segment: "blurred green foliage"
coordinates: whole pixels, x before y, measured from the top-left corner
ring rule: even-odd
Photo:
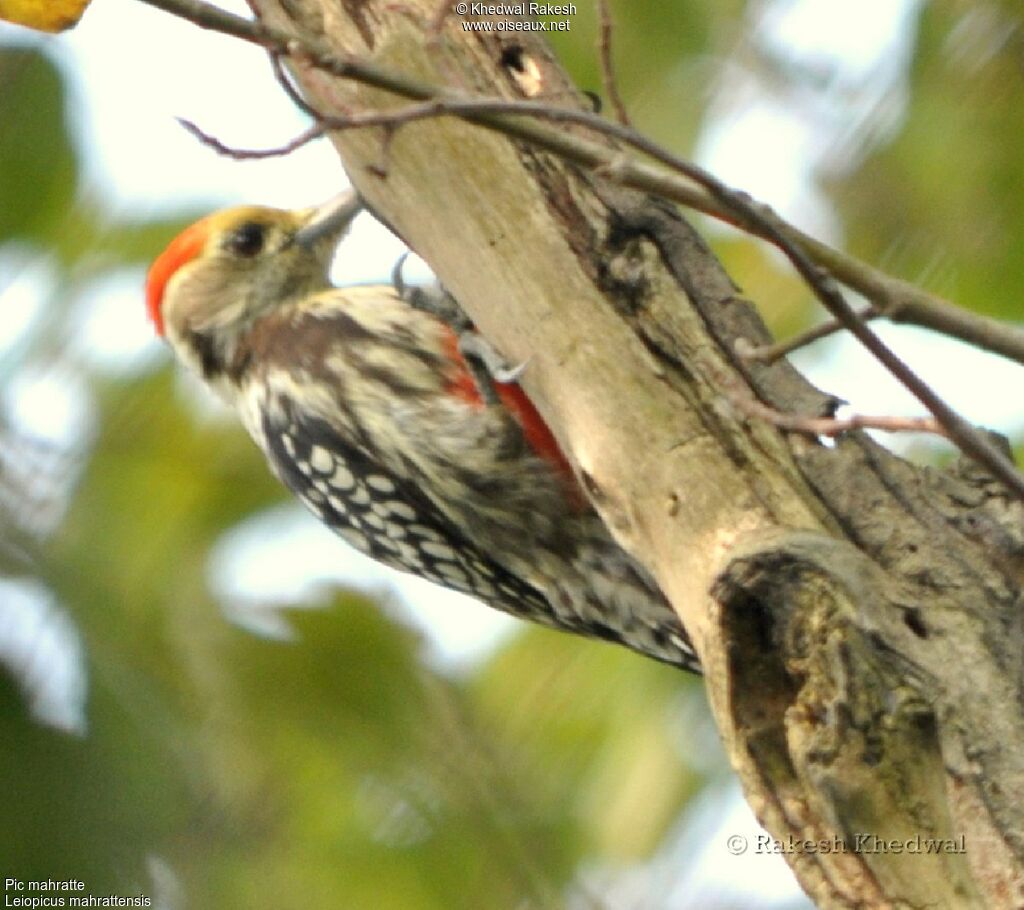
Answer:
[[[0,418],[0,579],[33,579],[69,612],[82,638],[88,673],[85,733],[73,734],[42,725],[29,711],[27,668],[0,662],[0,770],[5,796],[0,832],[0,876],[86,879],[91,893],[163,893],[167,908],[508,908],[611,907],[579,884],[582,872],[643,862],[660,850],[694,796],[726,772],[709,729],[700,683],[620,650],[528,628],[469,673],[446,674],[430,666],[423,642],[389,611],[360,594],[342,591],[288,614],[295,641],[264,639],[227,622],[210,586],[210,553],[225,532],[285,497],[239,427],[196,417],[166,363],[113,377],[74,360],[66,335],[84,281],[145,265],[194,214],[137,224],[113,217],[81,181],[81,161],[68,132],[66,90],[61,73],[43,52],[0,47],[0,246],[46,265],[56,277],[44,311],[0,357],[0,377],[64,367],[89,396],[91,437],[56,448],[25,437],[8,415]],[[1024,29],[1015,3],[936,1],[922,6],[905,115],[889,141],[873,146],[854,170],[827,185],[854,251],[989,313],[1020,315],[1010,290],[1024,269],[1016,240],[1024,214],[1024,157],[1019,150]],[[681,152],[692,148],[728,67],[756,67],[756,4],[741,0],[632,5],[620,0],[614,47],[623,94],[639,128]],[[808,296],[769,252],[747,237],[716,237],[718,251],[777,327],[796,328],[809,319]],[[579,3],[580,14],[556,46],[583,87],[599,89],[594,11]],[[779,68],[777,90],[793,92],[808,74]],[[0,274],[0,295],[16,276]]]
[[[1007,319],[1022,319],[1024,310],[1016,289],[1024,282],[1024,257],[1019,240],[1024,230],[1024,162],[1020,139],[1024,130],[1024,36],[1021,6],[1012,0],[966,3],[956,0],[935,0],[923,6],[919,20],[917,49],[910,75],[911,104],[895,140],[877,149],[854,176],[835,187],[834,196],[848,226],[851,251],[968,308]]]
[[[0,85],[13,86],[17,90],[0,92],[0,123],[8,125],[0,133],[0,238],[21,237],[46,243],[53,232],[54,224],[75,190],[78,174],[78,164],[65,124],[65,93],[60,74],[43,58],[29,50],[6,49],[0,60]]]
[[[611,4],[613,27],[611,48],[617,82],[635,127],[652,138],[681,150],[689,148],[696,137],[719,74],[722,59],[719,55],[742,37],[747,0],[689,0],[685,3],[630,3],[619,0]],[[551,42],[581,88],[604,95],[602,76],[597,48],[599,39],[596,3],[577,3],[569,31],[549,33]]]

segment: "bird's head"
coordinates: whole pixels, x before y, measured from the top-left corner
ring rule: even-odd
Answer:
[[[280,306],[329,285],[328,272],[334,249],[361,206],[357,196],[350,192],[319,208],[291,211],[249,206],[226,209],[202,218],[179,234],[152,264],[146,282],[147,311],[159,335],[165,337],[180,358],[206,373],[205,360],[227,361],[238,338],[261,316]]]

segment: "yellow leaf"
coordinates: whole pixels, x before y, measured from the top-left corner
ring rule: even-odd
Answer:
[[[42,31],[55,32],[64,30],[76,24],[90,0],[0,0],[0,19]]]

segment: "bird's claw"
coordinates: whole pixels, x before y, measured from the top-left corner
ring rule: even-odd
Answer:
[[[459,350],[468,363],[480,365],[481,369],[473,373],[484,399],[491,401],[497,398],[491,383],[506,385],[517,383],[528,365],[529,359],[515,365],[510,365],[485,338],[475,331],[467,330],[460,333],[458,342]]]

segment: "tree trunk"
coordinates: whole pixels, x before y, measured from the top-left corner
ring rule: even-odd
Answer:
[[[569,453],[590,496],[619,541],[654,573],[693,636],[704,665],[712,710],[748,799],[811,897],[822,907],[1018,907],[1024,904],[1024,724],[1022,704],[1024,509],[968,464],[944,472],[907,464],[859,433],[849,433],[832,449],[800,434],[785,434],[738,411],[723,389],[742,389],[780,411],[825,414],[832,402],[786,364],[746,365],[735,353],[737,341],[763,342],[767,331],[708,249],[672,207],[615,186],[613,170],[589,172],[499,133],[449,117],[410,123],[389,134],[378,128],[333,134],[350,179],[378,214],[429,263],[494,345],[512,362],[529,361],[522,383]],[[438,26],[438,0],[251,0],[263,21],[408,76],[484,95],[587,106],[542,42],[525,32],[466,33],[454,12]],[[405,100],[300,64],[294,70],[312,105],[329,114],[395,109]]]

